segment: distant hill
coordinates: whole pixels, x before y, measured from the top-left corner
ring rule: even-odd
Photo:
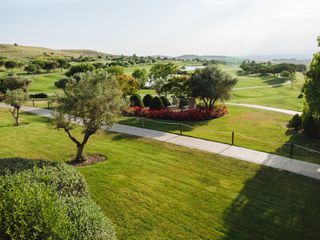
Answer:
[[[26,46],[18,46],[6,44],[0,44],[0,56],[3,56],[9,58],[16,59],[20,59],[37,56],[41,55],[60,56],[67,56],[74,57],[76,58],[81,56],[85,57],[110,56],[110,54],[108,54],[96,51],[90,50],[81,49],[79,50],[58,50],[47,48],[42,47]]]

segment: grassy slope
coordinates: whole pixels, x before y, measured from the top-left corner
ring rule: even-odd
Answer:
[[[116,229],[119,239],[268,239],[318,239],[318,230],[320,226],[319,214],[320,183],[304,177],[244,162],[158,142],[115,134],[99,133],[90,140],[87,147],[87,152],[102,153],[108,157],[106,162],[79,168],[86,179],[93,197],[107,214],[117,225]],[[0,113],[0,159],[18,157],[64,161],[70,159],[74,152],[75,147],[63,132],[52,129],[46,125],[47,120],[37,116],[22,114],[23,126],[13,127],[9,113],[2,109]]]
[[[183,134],[185,135],[207,139],[230,144],[231,142],[231,132],[235,130],[235,145],[272,153],[289,156],[290,150],[290,146],[285,144],[294,141],[298,144],[320,151],[320,141],[318,140],[307,138],[302,135],[288,129],[286,125],[291,118],[291,116],[274,112],[247,108],[243,107],[229,106],[228,108],[229,114],[221,118],[207,121],[185,121],[184,123],[193,127],[195,129],[191,129],[183,126]],[[179,125],[167,125],[146,121],[144,127],[164,131],[179,133],[180,129]],[[320,163],[320,155],[295,149],[294,152],[294,157],[300,159],[311,162]],[[141,127],[141,121],[136,119],[129,118],[125,118],[119,123],[137,126]],[[175,121],[158,120],[171,123]]]
[[[42,55],[45,53],[49,54],[53,56],[70,56],[74,57],[87,56],[105,56],[109,54],[107,54],[91,50],[58,50],[41,47],[27,46],[17,46],[6,44],[0,44],[0,56],[4,56],[8,58],[21,59],[21,60],[30,57],[39,56],[37,55]]]

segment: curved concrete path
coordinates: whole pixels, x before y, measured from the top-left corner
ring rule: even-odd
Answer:
[[[141,137],[147,138],[191,148],[230,157],[257,164],[291,172],[320,180],[320,165],[306,162],[258,151],[230,145],[184,136],[164,132],[141,128],[118,124],[114,124],[111,128],[106,128],[104,129],[113,132],[126,134]],[[51,110],[29,107],[22,107],[22,109],[20,110],[50,118],[52,112]],[[0,103],[0,107],[8,108],[8,106]]]
[[[227,105],[236,106],[246,107],[251,108],[264,110],[277,112],[286,114],[291,115],[300,114],[301,116],[302,112],[290,110],[278,108],[273,107],[269,107],[260,105],[253,104],[235,103],[229,103],[228,101]]]

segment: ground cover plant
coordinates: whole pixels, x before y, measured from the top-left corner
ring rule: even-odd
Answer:
[[[86,149],[88,153],[99,152],[107,156],[107,161],[88,166],[77,168],[83,175],[88,185],[90,193],[94,201],[99,204],[103,211],[115,224],[118,239],[288,239],[318,239],[318,231],[320,224],[318,214],[320,210],[318,202],[320,195],[319,182],[305,177],[220,156],[201,152],[177,146],[119,134],[106,134],[102,132],[93,136]],[[14,127],[6,109],[0,109],[0,159],[20,158],[66,161],[74,155],[74,146],[64,133],[51,128],[45,118],[29,114],[21,114],[21,120],[24,124],[18,127]],[[78,137],[81,133],[81,127],[74,130]]]

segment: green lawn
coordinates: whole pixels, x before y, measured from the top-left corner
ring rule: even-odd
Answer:
[[[94,165],[78,168],[87,180],[93,198],[116,225],[118,239],[292,239],[319,239],[318,231],[320,226],[319,210],[320,182],[309,178],[249,163],[159,142],[116,134],[98,133],[89,141],[86,152],[106,154],[108,161]],[[8,111],[0,109],[0,159],[17,157],[63,161],[69,160],[74,154],[75,147],[63,131],[54,130],[47,125],[47,119],[28,114],[22,114],[22,126],[14,127]]]
[[[289,85],[273,87],[253,89],[235,90],[232,91],[232,97],[229,102],[242,103],[255,104],[267,106],[277,107],[285,109],[290,109],[300,111],[302,111],[303,107],[303,99],[298,99],[302,87],[304,82],[304,77],[302,73],[297,73],[297,79],[294,84],[292,90],[290,83]],[[239,66],[231,65],[222,65],[221,68],[225,71],[234,76],[238,77],[238,82],[235,88],[251,87],[256,86],[267,86],[284,83],[286,80],[273,77],[244,76],[237,76],[236,72],[240,70]]]
[[[58,72],[51,73],[39,74],[31,76],[32,81],[30,89],[30,92],[41,93],[46,93],[53,94],[56,92],[60,92],[61,90],[56,88],[54,84],[57,81],[65,77],[64,73],[60,72],[56,71]]]
[[[183,134],[186,135],[231,144],[231,132],[235,131],[235,145],[252,149],[289,156],[290,152],[290,147],[289,143],[293,141],[298,144],[306,147],[320,151],[320,140],[312,139],[308,138],[301,134],[287,128],[287,124],[291,118],[291,116],[284,114],[262,110],[233,106],[228,107],[229,114],[223,117],[217,119],[206,121],[187,121],[181,122],[192,127],[192,129],[182,125]],[[180,133],[180,125],[169,125],[157,123],[145,120],[144,127],[169,132]],[[316,163],[320,164],[320,154],[313,154],[297,148],[294,151],[294,158]],[[119,122],[123,124],[137,126],[141,127],[141,120],[136,118],[122,118]],[[163,122],[174,123],[174,121],[157,120]]]

